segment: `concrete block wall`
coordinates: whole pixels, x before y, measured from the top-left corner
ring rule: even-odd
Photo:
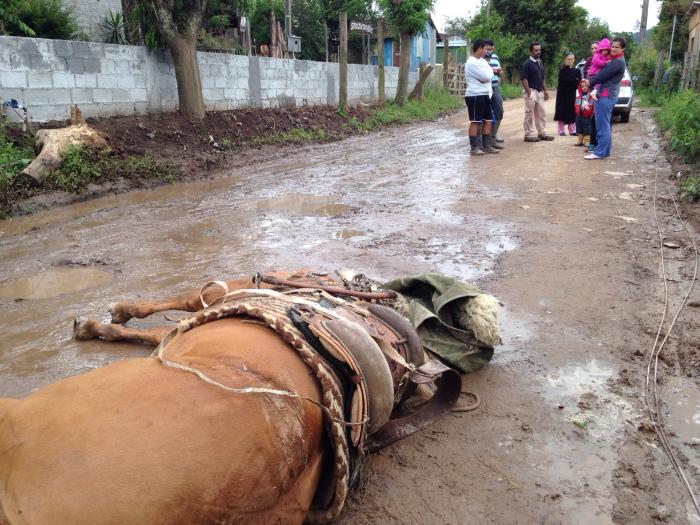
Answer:
[[[0,97],[18,99],[27,108],[31,120],[39,122],[67,119],[71,104],[77,104],[86,117],[103,117],[177,109],[178,99],[174,68],[168,52],[151,52],[146,47],[0,36]],[[200,52],[198,59],[205,103],[208,110],[224,110],[242,107],[269,107],[338,104],[339,65],[335,63],[289,60]],[[374,102],[377,98],[378,67],[352,64],[348,66],[348,103]],[[386,96],[390,99],[395,93],[399,68],[387,67],[385,71]],[[414,86],[419,74],[410,73],[409,86]]]
[[[63,4],[72,10],[79,25],[92,40],[99,41],[104,41],[104,29],[102,26],[104,19],[109,15],[109,11],[116,12],[122,12],[121,0],[62,0]]]

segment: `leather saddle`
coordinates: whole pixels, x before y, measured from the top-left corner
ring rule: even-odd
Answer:
[[[431,360],[426,362],[419,336],[410,323],[393,309],[382,305],[359,301],[336,304],[330,316],[327,310],[301,306],[297,308],[298,314],[317,341],[334,360],[343,364],[350,370],[350,387],[345,389],[349,401],[346,412],[350,427],[349,435],[354,446],[363,452],[376,451],[426,426],[451,410],[458,398],[461,388],[461,376],[439,361]],[[391,419],[395,408],[412,394],[418,384],[436,381],[437,389],[432,399],[415,412],[407,416]]]

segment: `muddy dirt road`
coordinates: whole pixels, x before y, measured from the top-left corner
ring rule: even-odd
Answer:
[[[687,290],[694,264],[689,242],[673,217],[671,171],[657,145],[649,113],[635,110],[630,123],[614,126],[614,157],[604,162],[584,162],[571,137],[533,144],[522,143],[520,101],[510,101],[502,129],[507,148],[501,155],[469,158],[463,113],[435,123],[409,126],[333,143],[261,154],[263,160],[218,179],[110,197],[0,222],[2,336],[0,340],[0,396],[22,396],[55,380],[134,355],[148,355],[146,346],[71,341],[71,321],[77,314],[107,319],[106,304],[118,299],[162,297],[217,278],[277,268],[355,268],[380,279],[434,270],[471,280],[504,301],[502,327],[504,343],[489,366],[464,378],[469,389],[480,394],[484,402],[476,412],[456,414],[372,457],[360,490],[351,497],[339,523],[580,524],[700,523],[682,487],[652,433],[637,428],[646,419],[642,399],[647,354],[652,347],[664,301],[653,199],[655,173],[659,173],[657,210],[663,233],[674,247],[666,250],[671,316]],[[664,421],[691,484],[700,489],[700,341],[699,287],[695,287],[663,354],[659,372]],[[147,322],[163,324],[163,315]]]

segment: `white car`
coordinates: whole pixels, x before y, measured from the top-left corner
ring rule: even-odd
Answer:
[[[617,102],[613,109],[613,115],[620,115],[620,120],[623,124],[629,122],[633,101],[634,93],[632,79],[628,69],[626,68],[620,84],[620,88]],[[583,75],[585,60],[581,60],[576,66]]]

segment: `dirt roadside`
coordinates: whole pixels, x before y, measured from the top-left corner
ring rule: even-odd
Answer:
[[[384,452],[372,463],[365,488],[356,494],[341,523],[495,523],[588,524],[699,523],[686,494],[652,433],[639,427],[647,419],[642,403],[648,352],[652,346],[663,307],[663,286],[653,209],[654,176],[658,174],[658,216],[664,236],[679,248],[666,251],[670,298],[669,317],[676,311],[693,275],[693,255],[687,238],[680,231],[671,197],[676,191],[671,171],[658,144],[650,112],[636,109],[631,123],[614,125],[614,156],[611,160],[588,163],[570,137],[558,137],[553,143],[522,143],[519,102],[509,102],[503,128],[507,147],[500,156],[469,159],[474,177],[453,210],[496,218],[516,233],[517,248],[502,254],[492,274],[479,284],[505,302],[504,343],[492,365],[465,378],[467,388],[483,395],[484,406],[474,414],[455,415],[424,433]],[[659,382],[664,416],[675,449],[696,491],[700,484],[700,418],[700,339],[699,290],[696,285],[690,299],[693,305],[682,312],[662,356]],[[449,119],[452,126],[463,127],[463,114]]]
[[[150,350],[121,344],[71,341],[69,324],[75,315],[105,316],[105,305],[117,299],[161,297],[208,280],[273,268],[348,266],[382,279],[424,271],[439,271],[471,280],[503,300],[503,343],[489,366],[465,377],[466,388],[481,395],[483,405],[473,413],[454,414],[370,458],[360,489],[352,495],[339,524],[607,524],[697,523],[685,493],[653,435],[639,425],[647,420],[641,400],[646,370],[646,356],[653,343],[664,302],[654,205],[654,179],[658,174],[656,211],[669,247],[665,253],[671,318],[690,283],[694,261],[689,243],[677,224],[672,197],[677,191],[648,111],[635,110],[629,124],[614,125],[614,158],[586,163],[571,137],[533,144],[522,143],[521,101],[509,101],[502,130],[507,147],[499,156],[469,157],[464,112],[439,121],[389,129],[370,136],[354,136],[338,142],[285,149],[285,154],[227,170],[227,177],[102,198],[0,222],[0,306],[4,315],[0,352],[0,396],[22,396],[53,381]],[[700,355],[699,290],[696,286],[670,337],[660,365],[661,409],[675,448],[694,488],[700,487]],[[26,297],[15,293],[21,280],[62,272],[62,293]],[[79,274],[85,285],[65,292],[66,280],[76,281]],[[45,292],[48,278],[36,289]]]

